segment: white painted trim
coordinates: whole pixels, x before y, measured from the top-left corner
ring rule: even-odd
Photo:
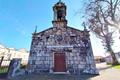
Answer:
[[[73,46],[67,45],[63,46],[65,45],[57,45],[59,46],[55,45],[57,46],[47,46],[47,48],[73,48]]]

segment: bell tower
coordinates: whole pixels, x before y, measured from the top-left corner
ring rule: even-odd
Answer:
[[[66,13],[66,11],[67,7],[66,7],[65,3],[64,3],[60,0],[53,6],[54,15],[53,22],[52,20],[53,27],[67,27]]]

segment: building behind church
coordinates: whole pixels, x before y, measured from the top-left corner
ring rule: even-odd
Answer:
[[[87,73],[94,74],[98,74],[95,64],[94,58],[91,45],[89,32],[87,29],[81,30],[76,29],[68,26],[67,24],[66,13],[67,8],[64,2],[58,1],[53,7],[54,14],[54,18],[52,22],[53,25],[54,26],[46,30],[40,32],[36,32],[36,31],[33,33],[31,46],[29,60],[28,68],[29,72],[34,73],[44,73],[42,72],[51,73],[63,73],[76,74]]]
[[[4,46],[0,44],[0,60],[1,62],[3,56],[3,62],[2,60],[1,66],[9,66],[11,60],[15,58],[17,58],[21,59],[21,64],[23,65],[27,65],[28,63],[28,61],[29,53],[26,49],[22,48],[18,50],[17,50],[14,48],[9,48]]]

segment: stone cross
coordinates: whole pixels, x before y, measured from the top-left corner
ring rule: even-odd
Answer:
[[[13,58],[15,59],[11,60],[8,71],[8,77],[9,79],[13,77],[15,77],[17,71],[19,71],[20,67],[21,59],[19,59],[15,58],[17,59]]]

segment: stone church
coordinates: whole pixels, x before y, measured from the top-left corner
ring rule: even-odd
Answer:
[[[53,27],[50,28],[40,32],[36,32],[36,31],[33,33],[31,46],[29,59],[28,70],[29,72],[34,73],[60,73],[77,74],[85,73],[92,74],[98,74],[97,70],[95,65],[94,58],[91,45],[89,31],[86,30],[88,29],[80,30],[67,26],[66,12],[67,8],[65,4],[61,1],[58,1],[53,7],[54,14],[54,18],[52,22],[53,26]]]

